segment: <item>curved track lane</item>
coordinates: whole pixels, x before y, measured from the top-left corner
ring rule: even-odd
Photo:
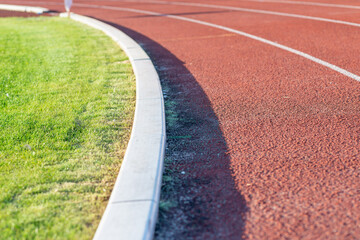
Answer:
[[[166,17],[117,10],[80,7],[75,5],[74,11],[107,21],[117,26],[141,43],[157,65],[167,97],[167,106],[174,114],[168,114],[169,137],[168,158],[173,160],[167,167],[176,169],[171,176],[182,178],[182,184],[176,186],[172,196],[162,196],[167,200],[176,201],[177,207],[163,216],[169,224],[162,224],[158,230],[158,238],[222,239],[237,239],[241,236],[250,239],[359,239],[360,233],[360,83],[328,68],[273,46],[218,29]],[[148,11],[152,11],[200,20],[246,32],[304,52],[359,75],[360,28],[316,21],[211,8],[108,1],[80,1],[76,3],[122,7]],[[285,4],[227,0],[223,1],[206,1],[208,3],[309,15],[334,19],[359,23],[360,10],[354,9]],[[54,0],[46,4],[34,1],[19,1],[62,11],[61,1]],[[349,5],[354,5],[357,1],[347,1]],[[337,1],[320,1],[332,3]]]

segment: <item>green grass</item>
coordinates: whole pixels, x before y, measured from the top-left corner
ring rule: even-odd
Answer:
[[[53,18],[0,18],[0,212],[0,239],[91,239],[103,213],[121,162],[130,133],[135,102],[135,83],[130,64],[126,56],[113,41],[98,31],[67,19]]]

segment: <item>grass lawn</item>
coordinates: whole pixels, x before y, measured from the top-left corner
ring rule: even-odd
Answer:
[[[99,31],[67,19],[39,17],[41,18],[10,18],[0,19],[0,209],[0,239],[91,239],[96,229],[105,208],[129,138],[135,105],[135,81],[130,64],[126,56],[112,40]]]

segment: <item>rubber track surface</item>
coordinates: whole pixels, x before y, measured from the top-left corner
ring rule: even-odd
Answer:
[[[38,16],[38,15],[34,13],[18,12],[14,11],[10,11],[0,10],[0,16],[1,18],[6,17],[34,17]]]
[[[114,10],[79,7],[74,6],[73,10],[78,13],[95,17],[113,24],[141,43],[152,58],[159,71],[167,99],[167,109],[174,111],[167,116],[169,138],[167,158],[173,160],[167,167],[175,172],[171,176],[181,178],[181,184],[175,187],[174,197],[163,196],[163,200],[175,199],[177,206],[160,218],[167,220],[167,224],[160,224],[156,235],[161,239],[360,239],[360,83],[320,65],[301,57],[253,40],[217,29],[165,17]],[[222,25],[253,34],[304,52],[360,75],[360,28],[301,19],[242,12],[221,9],[113,1],[99,1],[79,0],[75,3],[126,7],[182,16]],[[360,23],[360,10],[277,3],[270,3],[233,0],[217,1],[212,0],[205,3],[300,14]],[[36,4],[35,0],[26,3],[63,11],[62,6],[51,4],[54,0],[46,4]],[[317,0],[317,2],[360,5],[358,1]]]

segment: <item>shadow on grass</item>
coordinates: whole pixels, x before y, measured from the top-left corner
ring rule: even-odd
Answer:
[[[159,216],[155,235],[155,239],[237,239],[244,238],[245,216],[248,211],[244,197],[236,190],[230,167],[230,160],[227,153],[228,149],[216,116],[206,95],[194,77],[179,59],[161,45],[141,34],[132,30],[113,23],[107,22],[130,36],[142,46],[151,58],[156,68],[161,80],[165,101],[167,132],[167,144]]]

